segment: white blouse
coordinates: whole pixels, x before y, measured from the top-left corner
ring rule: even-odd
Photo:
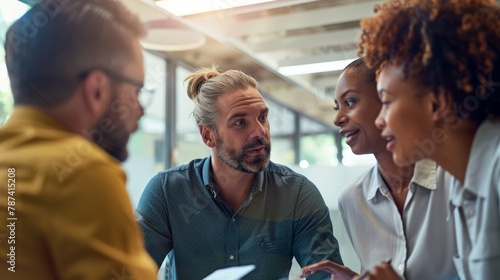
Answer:
[[[453,257],[456,253],[455,230],[448,206],[452,176],[437,167],[435,162],[430,160],[421,160],[415,165],[414,174],[410,184],[402,216],[399,213],[396,205],[376,166],[361,176],[344,190],[339,200],[339,209],[348,234],[361,263],[362,270],[367,270],[383,261],[392,259],[391,263],[395,270],[405,279],[413,280],[430,279],[459,279],[453,264]]]

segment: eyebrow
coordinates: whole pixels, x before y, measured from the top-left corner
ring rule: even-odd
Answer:
[[[239,118],[245,117],[249,114],[245,113],[237,113],[233,115],[231,115],[228,119],[228,121],[230,121],[234,119]]]
[[[354,93],[359,93],[359,91],[351,89],[349,89],[347,90],[341,94],[340,98],[338,99],[344,99],[346,95],[353,92]],[[334,100],[335,102],[339,102],[335,99]]]
[[[233,120],[233,119],[245,117],[249,114],[245,112],[243,113],[237,113],[229,117],[228,120],[229,121]],[[267,107],[263,109],[262,109],[260,113],[260,115],[263,114],[268,114],[269,110],[269,108]]]

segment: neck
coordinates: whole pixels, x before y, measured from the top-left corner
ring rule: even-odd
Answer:
[[[223,200],[231,206],[235,210],[237,210],[241,204],[248,196],[251,190],[256,175],[252,173],[246,173],[235,169],[227,165],[215,155],[212,155],[211,159],[213,180],[219,189],[219,194]]]
[[[441,138],[445,140],[440,143],[435,144],[435,151],[431,157],[437,164],[441,166],[456,178],[463,184],[464,184],[467,167],[474,138],[479,126],[479,124],[463,119],[459,119],[459,122],[453,125],[449,125],[444,128],[444,136]]]
[[[391,193],[394,194],[400,194],[404,192],[408,189],[413,173],[414,166],[413,165],[402,167],[396,165],[393,160],[392,153],[385,150],[374,155],[377,161],[378,167],[379,170]]]
[[[88,118],[81,117],[80,111],[74,106],[69,106],[69,104],[66,104],[59,106],[48,109],[41,107],[36,107],[40,110],[51,117],[59,122],[64,128],[73,133],[82,135],[87,138],[83,133],[83,131],[92,129],[89,125]]]
[[[401,217],[403,216],[404,206],[406,202],[407,195],[410,182],[413,175],[414,165],[402,167],[398,167],[393,160],[392,154],[384,150],[384,151],[374,155],[377,159],[378,167],[382,177],[390,191],[391,195]]]

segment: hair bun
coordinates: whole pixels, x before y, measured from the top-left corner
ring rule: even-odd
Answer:
[[[188,81],[187,93],[189,97],[189,98],[193,100],[199,93],[203,84],[208,80],[221,74],[220,73],[215,67],[212,68],[202,68],[192,73],[185,78],[184,82]]]

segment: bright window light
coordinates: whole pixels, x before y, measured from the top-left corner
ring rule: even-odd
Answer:
[[[309,162],[306,160],[302,160],[299,162],[299,166],[304,169],[307,169],[309,166]]]
[[[21,17],[29,8],[27,5],[17,0],[4,0],[0,1],[0,15],[6,23],[11,23]]]
[[[338,71],[342,70],[349,64],[356,59],[347,59],[343,60],[324,62],[309,64],[298,65],[279,67],[278,70],[280,73],[286,76],[290,76],[307,74],[324,72],[333,71]]]
[[[342,162],[344,165],[349,167],[352,166],[368,166],[375,165],[377,162],[373,154],[356,155],[351,152],[346,152],[345,149],[343,153],[344,155]]]
[[[162,0],[160,1],[156,1],[156,4],[160,7],[175,15],[179,16],[183,16],[187,15],[220,10],[251,5],[274,1],[276,0],[241,0],[237,1],[219,0],[208,1],[204,0]]]

